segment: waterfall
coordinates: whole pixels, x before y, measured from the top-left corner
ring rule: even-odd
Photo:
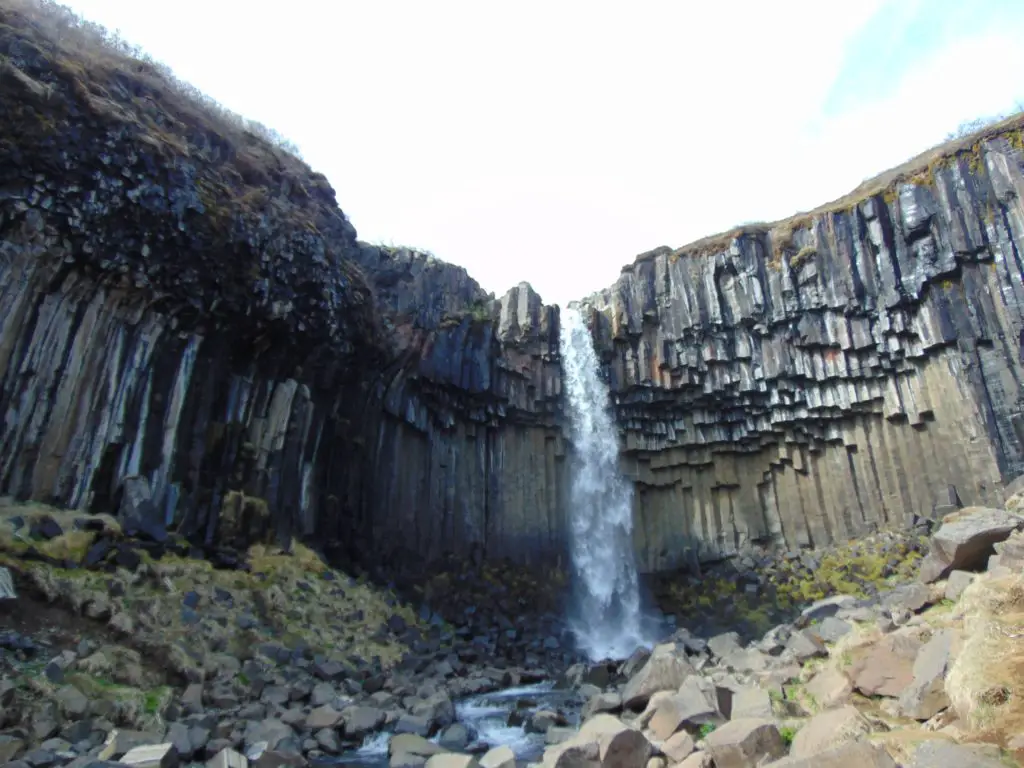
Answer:
[[[578,309],[571,306],[562,310],[560,340],[565,398],[572,442],[575,447],[570,500],[571,548],[574,571],[574,603],[569,622],[581,649],[594,660],[626,657],[640,645],[648,645],[644,638],[637,573],[632,543],[632,485],[619,472],[617,435],[614,421],[609,409],[609,391],[599,374],[597,358],[590,333]]]

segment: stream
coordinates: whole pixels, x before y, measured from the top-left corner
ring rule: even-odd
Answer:
[[[523,714],[524,723],[528,723],[532,714],[540,710],[554,710],[566,715],[572,728],[577,726],[580,704],[573,691],[554,689],[552,682],[510,688],[470,697],[456,703],[456,721],[466,726],[471,731],[471,743],[464,752],[482,753],[491,748],[504,745],[510,747],[516,755],[517,762],[537,761],[545,748],[545,736],[541,733],[528,733],[524,726],[511,726],[507,724],[511,713],[518,710]],[[384,732],[367,739],[362,747],[341,756],[337,762],[343,765],[373,768],[389,766],[388,745],[392,733]],[[437,743],[439,735],[430,740]]]

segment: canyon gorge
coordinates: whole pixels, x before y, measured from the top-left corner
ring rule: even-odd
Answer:
[[[116,510],[134,485],[152,498],[159,517],[144,524],[172,527],[207,548],[294,537],[353,560],[403,564],[458,558],[567,564],[571,444],[559,342],[561,313],[523,282],[498,298],[486,293],[463,269],[417,251],[361,243],[324,177],[293,156],[177,91],[144,65],[128,70],[114,53],[83,64],[69,43],[14,25],[0,27],[2,129],[0,161],[0,495],[95,512]],[[881,529],[901,529],[961,505],[998,504],[1006,482],[1024,472],[1021,378],[1024,372],[1024,136],[1018,118],[923,155],[821,208],[774,224],[750,225],[679,248],[661,247],[636,257],[610,288],[578,300],[610,389],[624,472],[633,486],[633,543],[639,570],[650,573],[696,566],[756,550],[822,547]]]

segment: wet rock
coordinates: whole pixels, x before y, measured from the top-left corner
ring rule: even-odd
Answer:
[[[471,735],[467,727],[461,723],[454,723],[443,730],[438,742],[441,746],[454,752],[464,751],[471,740]]]
[[[414,734],[422,737],[426,737],[430,735],[432,723],[430,719],[426,717],[419,717],[403,713],[396,723],[394,730],[395,734]]]
[[[587,701],[582,710],[581,716],[584,721],[596,714],[601,712],[614,713],[622,709],[622,698],[620,694],[613,692],[599,692],[590,696]]]
[[[749,768],[769,762],[785,755],[786,749],[778,729],[773,721],[757,719],[732,720],[706,736],[707,750],[714,762],[715,768]]]
[[[342,721],[342,714],[329,705],[323,705],[312,710],[305,718],[304,727],[308,730],[316,731],[325,728],[334,728]]]

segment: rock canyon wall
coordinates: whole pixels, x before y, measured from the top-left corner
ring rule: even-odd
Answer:
[[[422,253],[360,244],[325,178],[152,67],[69,31],[55,36],[14,8],[0,22],[0,493],[76,508],[116,510],[129,477],[146,480],[155,517],[205,546],[237,545],[260,538],[298,536],[353,557],[404,565],[453,554],[551,564],[567,552],[567,484],[557,314],[524,283],[495,300],[463,271]],[[637,258],[611,289],[583,300],[614,392],[627,470],[636,484],[636,542],[642,568],[655,571],[745,551],[752,546],[819,546],[878,527],[901,526],[946,504],[994,502],[1003,480],[1024,471],[1020,415],[1024,158],[1020,125],[1010,124],[897,170],[827,208],[780,224],[733,232],[675,251],[665,248]]]
[[[774,225],[749,227],[675,251],[665,248],[638,257],[611,288],[586,300],[614,392],[628,470],[636,482],[636,543],[646,570],[657,570],[738,553],[753,545],[818,546],[886,527],[902,527],[951,505],[1001,502],[1001,482],[1024,472],[1024,437],[1021,407],[1024,218],[1020,119],[907,164],[820,210]]]

